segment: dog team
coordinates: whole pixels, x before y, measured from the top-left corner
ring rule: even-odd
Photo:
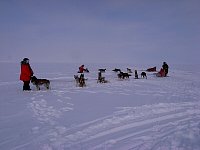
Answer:
[[[50,89],[50,80],[44,79],[39,79],[35,76],[33,76],[33,71],[29,63],[29,59],[28,58],[24,58],[21,62],[21,67],[20,80],[23,81],[23,91],[30,91],[30,82],[34,85],[35,85],[37,90],[40,90],[40,86],[44,86],[46,89]],[[84,74],[85,72],[89,73],[89,71],[86,67],[85,69],[83,64],[79,68],[78,74],[79,72],[80,74],[80,76],[76,75],[74,75],[75,83],[76,81],[76,86],[82,87],[86,86],[86,82],[84,81],[88,80],[84,78]],[[116,72],[119,79],[126,79],[130,77],[132,75],[129,73],[133,73],[131,69],[129,68],[127,68],[127,72],[122,72],[121,69],[118,69],[116,68],[112,71]],[[163,62],[162,68],[161,68],[159,72],[156,73],[156,76],[159,77],[166,77],[168,73],[168,68],[169,68],[166,62]],[[97,81],[97,83],[105,83],[109,82],[102,75],[102,73],[105,73],[106,69],[99,69]],[[141,74],[141,78],[146,78],[147,80],[147,76],[146,72],[142,71]],[[156,71],[156,67],[155,67],[145,70],[148,72],[154,72]],[[139,79],[138,73],[136,69],[135,72],[135,79]]]

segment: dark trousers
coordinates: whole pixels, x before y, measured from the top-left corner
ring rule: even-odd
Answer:
[[[23,91],[26,90],[31,90],[30,87],[29,83],[30,85],[30,81],[23,81],[24,83],[23,87]]]
[[[165,69],[165,75],[166,77],[168,73],[168,69]]]

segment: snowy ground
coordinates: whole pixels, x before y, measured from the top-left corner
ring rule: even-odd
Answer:
[[[1,72],[0,77],[0,150],[151,150],[200,150],[200,72],[197,68],[178,66],[176,67],[170,66],[170,70],[169,77],[163,78],[158,78],[152,73],[148,73],[148,79],[140,79],[136,80],[133,76],[128,80],[121,80],[117,79],[117,74],[111,71],[113,68],[120,68],[125,71],[127,67],[134,69],[145,69],[152,66],[139,66],[91,64],[85,64],[91,72],[85,75],[87,79],[85,88],[76,87],[73,76],[77,71],[79,64],[31,64],[36,76],[40,78],[46,78],[51,80],[51,90],[47,91],[43,87],[41,91],[36,91],[35,87],[31,84],[32,92],[22,92],[22,83],[19,79],[20,64],[8,63],[0,63]],[[106,74],[103,74],[110,83],[98,84],[96,80],[98,68],[107,68]],[[157,65],[158,69],[161,66]]]

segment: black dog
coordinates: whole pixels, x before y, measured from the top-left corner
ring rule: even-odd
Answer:
[[[47,88],[45,89],[50,89],[50,81],[46,79],[38,79],[34,76],[32,77],[31,78],[31,83],[36,86],[37,90],[40,90],[40,86],[43,85]]]
[[[99,70],[98,76],[97,83],[107,83],[109,81],[105,80],[105,77],[102,76],[102,72],[100,71]]]
[[[147,76],[145,72],[142,72],[141,74],[141,78],[146,78],[147,80]]]
[[[121,72],[121,69],[114,68],[116,69],[112,70],[112,71],[117,72]]]
[[[99,69],[98,68],[99,72],[103,73],[107,70],[105,69]]]
[[[127,73],[121,72],[118,74],[118,78],[121,79],[130,78],[128,77],[132,75]]]

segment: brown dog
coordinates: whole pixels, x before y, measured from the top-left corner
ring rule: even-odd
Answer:
[[[81,74],[79,78],[78,75],[74,75],[74,78],[76,82],[76,86],[82,87],[86,86],[85,80],[87,79],[85,79],[83,74]]]
[[[31,78],[31,83],[36,86],[37,90],[40,90],[40,86],[43,85],[47,88],[45,89],[50,89],[50,81],[46,79],[38,79],[34,76],[32,77]]]

